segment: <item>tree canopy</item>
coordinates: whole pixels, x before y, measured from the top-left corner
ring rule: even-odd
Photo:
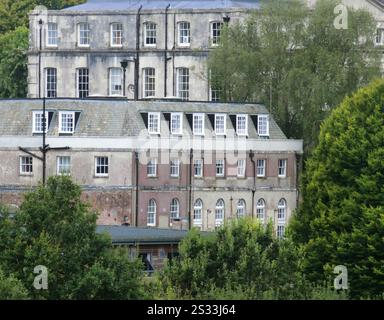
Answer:
[[[139,260],[130,261],[127,252],[112,250],[111,239],[106,235],[96,234],[96,224],[97,214],[91,210],[89,206],[80,200],[80,187],[76,185],[67,177],[50,177],[45,187],[41,185],[34,191],[27,193],[20,208],[13,217],[3,212],[0,221],[0,234],[2,240],[0,244],[0,265],[5,275],[12,276],[21,281],[22,286],[28,291],[28,297],[36,299],[139,299],[149,295],[144,291],[142,264]],[[34,268],[41,265],[48,269],[48,290],[37,290],[32,286],[35,278]]]
[[[245,23],[230,23],[223,31],[220,46],[211,53],[208,65],[211,71],[212,88],[220,90],[220,99],[224,101],[257,101],[265,104],[287,136],[293,138],[304,138],[305,150],[309,150],[316,144],[320,123],[344,98],[358,88],[367,84],[375,77],[379,75],[380,56],[374,48],[374,35],[376,31],[376,24],[372,16],[366,11],[348,8],[347,29],[335,29],[334,24],[335,17],[334,8],[341,1],[331,0],[317,1],[315,9],[311,10],[306,6],[307,1],[297,0],[287,1],[274,0],[270,1],[262,1],[261,6]]]
[[[334,110],[322,126],[318,145],[307,163],[307,169],[304,176],[303,203],[291,223],[293,239],[303,246],[306,257],[304,264],[306,273],[312,280],[321,279],[331,274],[335,265],[345,265],[348,270],[352,297],[383,295],[384,289],[384,149],[384,81],[376,80],[367,87],[348,97]]]

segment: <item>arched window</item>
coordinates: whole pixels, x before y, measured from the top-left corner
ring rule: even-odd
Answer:
[[[173,219],[178,219],[179,217],[179,213],[180,207],[178,199],[174,198],[175,199],[172,199],[170,206],[170,218]]]
[[[157,207],[156,202],[154,199],[150,199],[152,200],[149,200],[147,210],[147,225],[150,226],[155,226],[156,224],[156,215]]]
[[[278,223],[285,223],[286,219],[286,213],[287,207],[286,200],[284,199],[280,199],[278,203]]]
[[[217,226],[222,225],[224,219],[225,211],[225,204],[223,199],[219,199],[216,204],[215,211],[215,225]]]
[[[263,199],[259,199],[256,206],[256,217],[262,221],[263,222],[264,222],[265,214],[265,200]]]
[[[244,200],[242,199],[240,199],[237,204],[237,216],[238,218],[243,217],[245,216],[246,208],[246,204]]]
[[[202,215],[203,203],[201,199],[197,199],[194,204],[194,208],[193,221],[194,225],[201,225],[202,223]]]

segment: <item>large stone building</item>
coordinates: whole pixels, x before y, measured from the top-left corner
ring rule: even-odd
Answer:
[[[221,28],[225,23],[232,24],[245,19],[252,9],[258,8],[258,0],[191,0],[187,1],[179,0],[113,0],[89,0],[84,4],[57,11],[35,10],[30,15],[30,37],[28,87],[28,98],[53,97],[122,96],[133,99],[151,97],[160,98],[176,96],[185,100],[198,101],[217,101],[220,93],[210,87],[207,60],[209,52],[219,44]]]
[[[47,134],[46,141],[50,148],[46,156],[46,175],[69,174],[84,190],[83,197],[100,210],[99,224],[124,224],[164,228],[187,229],[192,226],[207,230],[213,230],[227,220],[243,216],[257,217],[263,222],[272,221],[279,235],[283,234],[285,226],[297,204],[298,194],[298,169],[302,152],[302,140],[288,140],[263,105],[254,104],[236,104],[164,101],[129,101],[125,99],[54,99],[46,101]],[[41,159],[43,100],[38,99],[0,100],[0,167],[0,201],[10,204],[19,205],[23,192],[32,188],[42,179],[43,165]]]

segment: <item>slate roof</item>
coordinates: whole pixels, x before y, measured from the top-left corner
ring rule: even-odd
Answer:
[[[234,1],[230,0],[187,0],[189,1],[181,0],[113,0],[109,1],[105,0],[90,0],[86,3],[61,10],[64,11],[85,11],[89,12],[94,11],[114,11],[118,10],[131,11],[137,11],[141,5],[143,10],[164,9],[170,4],[170,9],[207,9],[205,10],[214,9],[255,9],[259,8],[259,0],[238,0]]]
[[[168,125],[165,119],[165,114],[171,112],[184,112],[183,129],[192,134],[187,115],[193,113],[205,113],[205,125],[207,130],[213,130],[207,114],[224,113],[229,115],[244,114],[254,115],[261,114],[268,114],[267,108],[260,104],[219,103],[199,102],[155,101],[134,101],[110,99],[89,99],[85,100],[75,99],[55,99],[46,101],[46,110],[52,112],[53,116],[47,136],[58,136],[58,111],[76,111],[81,113],[73,137],[122,137],[137,136],[147,129],[142,114],[150,111],[161,112],[161,136],[169,135]],[[0,136],[32,136],[32,121],[33,111],[42,111],[42,100],[36,99],[18,99],[16,100],[0,100]],[[287,139],[272,117],[270,118],[270,134],[269,139]],[[261,139],[251,118],[248,122],[249,139]],[[227,130],[233,129],[232,123],[227,116]]]
[[[186,236],[187,232],[186,230],[177,230],[142,227],[120,226],[105,226],[101,225],[97,227],[96,232],[101,234],[102,233],[106,233],[110,235],[112,240],[113,245],[114,244],[177,244]]]

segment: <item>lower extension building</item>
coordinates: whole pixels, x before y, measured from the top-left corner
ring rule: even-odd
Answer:
[[[22,99],[18,100],[0,100],[0,202],[16,206],[20,205],[25,192],[34,188],[42,179],[45,165],[46,176],[59,175],[70,175],[83,189],[83,198],[97,208],[100,213],[98,225],[125,225],[186,230],[194,226],[203,230],[213,230],[228,220],[250,215],[264,223],[273,221],[277,235],[282,236],[298,200],[298,174],[301,162],[302,140],[287,139],[263,105],[226,103],[186,102],[162,100],[152,101],[134,101],[111,99]],[[44,137],[48,146],[45,163],[41,151]],[[43,135],[44,119],[47,125]],[[42,110],[45,106],[45,117]]]

